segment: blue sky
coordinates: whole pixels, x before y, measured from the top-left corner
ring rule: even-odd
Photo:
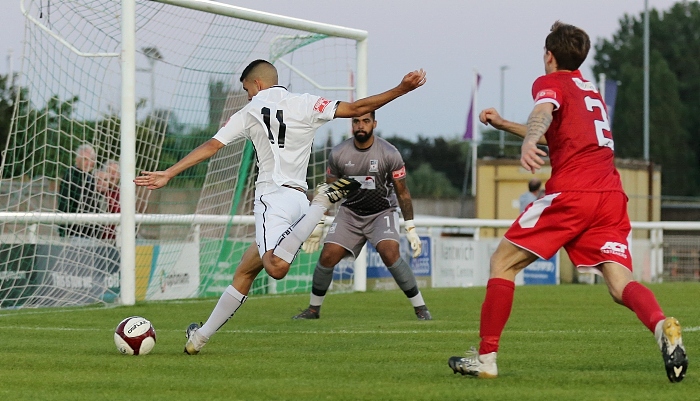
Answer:
[[[409,139],[441,136],[450,138],[461,136],[465,127],[474,70],[478,70],[482,77],[478,100],[479,109],[489,106],[501,108],[501,66],[508,66],[504,73],[504,117],[518,121],[525,121],[532,107],[530,90],[533,80],[543,73],[542,52],[544,40],[552,23],[557,20],[576,25],[586,30],[594,43],[600,38],[611,38],[619,25],[618,20],[626,13],[637,16],[644,10],[644,0],[589,0],[583,1],[521,0],[345,0],[297,0],[284,2],[277,0],[219,0],[221,2],[278,14],[365,30],[369,32],[369,94],[379,92],[397,85],[404,73],[423,67],[429,75],[425,86],[383,108],[378,115],[379,129],[386,136],[395,134]],[[2,0],[0,18],[3,33],[0,37],[0,55],[12,50],[15,70],[22,50],[23,20],[19,6],[21,0]],[[665,10],[678,1],[672,0],[648,0],[649,7]],[[593,49],[581,72],[591,80]],[[0,73],[7,74],[8,62],[0,63]]]

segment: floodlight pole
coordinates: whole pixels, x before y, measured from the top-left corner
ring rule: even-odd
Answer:
[[[8,80],[8,86],[11,90],[14,86],[14,82],[13,65],[13,49],[8,49],[7,56],[7,68],[8,74],[7,72]]]
[[[509,67],[505,65],[500,67],[500,109],[499,111],[502,117],[504,114],[504,73]],[[499,155],[504,157],[505,139],[505,133],[502,129],[499,132]]]
[[[156,60],[148,56],[148,62],[150,67],[148,71],[150,74],[150,107],[152,114],[155,110],[155,66]]]
[[[649,135],[650,113],[649,107],[650,97],[650,86],[649,79],[650,71],[649,67],[650,61],[649,51],[650,39],[648,0],[645,0],[644,17],[644,48],[643,52],[644,54],[643,69],[644,73],[643,100],[643,118],[644,160],[648,163],[650,159],[649,150]]]

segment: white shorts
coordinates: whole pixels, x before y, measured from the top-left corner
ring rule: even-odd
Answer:
[[[288,187],[281,187],[273,192],[262,195],[256,195],[254,205],[254,211],[256,231],[256,243],[261,257],[266,251],[274,249],[281,235],[307,211],[310,203],[305,193]]]

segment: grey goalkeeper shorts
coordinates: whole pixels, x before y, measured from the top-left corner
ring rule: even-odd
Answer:
[[[341,206],[338,211],[325,239],[323,243],[335,243],[350,251],[355,259],[367,240],[376,247],[379,242],[386,240],[400,241],[399,215],[397,211],[393,209],[389,209],[372,215],[364,216],[358,215],[347,208]]]

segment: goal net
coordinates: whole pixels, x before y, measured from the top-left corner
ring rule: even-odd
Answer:
[[[126,269],[135,269],[135,301],[219,295],[229,283],[242,254],[254,240],[252,204],[256,170],[252,145],[241,140],[226,147],[208,161],[186,170],[159,191],[136,189],[136,261],[121,260],[121,239],[132,234],[121,231],[119,213],[134,213],[120,208],[120,168],[121,98],[124,91],[133,90],[136,100],[136,172],[165,169],[212,136],[222,124],[248,101],[238,79],[245,65],[259,57],[273,62],[278,69],[281,84],[295,92],[310,92],[330,99],[349,100],[356,97],[352,78],[358,74],[358,42],[344,31],[363,32],[261,13],[208,1],[190,0],[135,1],[136,87],[121,88],[122,31],[121,26],[122,1],[112,0],[24,0],[21,5],[25,18],[25,39],[11,131],[2,156],[0,190],[0,308],[55,306],[120,302],[120,274]],[[318,255],[300,253],[285,279],[276,281],[261,273],[250,294],[310,292],[311,277]],[[350,122],[339,120],[319,129],[307,173],[310,189],[323,180],[328,148],[348,135]],[[335,289],[352,289],[352,265],[336,270]]]

